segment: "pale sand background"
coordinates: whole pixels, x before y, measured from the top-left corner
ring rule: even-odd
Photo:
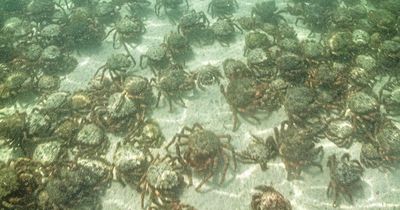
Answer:
[[[354,209],[358,210],[369,209],[400,209],[400,181],[399,170],[392,173],[385,173],[368,169],[363,176],[363,191],[359,192],[354,197],[354,206],[342,201],[340,208],[332,208],[332,200],[326,197],[326,190],[329,180],[329,171],[325,166],[327,157],[335,152],[338,156],[345,152],[350,152],[353,158],[358,158],[361,145],[356,143],[349,150],[339,149],[329,141],[322,141],[325,153],[322,163],[325,168],[322,173],[317,170],[312,169],[303,173],[304,180],[286,181],[286,174],[283,164],[279,158],[269,164],[269,169],[263,172],[258,165],[239,165],[234,178],[232,169],[228,171],[227,180],[222,187],[218,185],[216,180],[207,184],[202,188],[205,193],[196,193],[192,187],[185,190],[181,198],[184,203],[188,203],[200,210],[248,210],[254,186],[264,184],[271,184],[290,200],[295,210],[342,209]],[[234,145],[237,151],[242,150],[249,142],[250,133],[260,136],[271,134],[273,127],[278,125],[286,117],[282,110],[273,114],[263,121],[262,125],[254,126],[242,121],[239,131],[231,132],[232,124],[232,114],[218,86],[208,88],[207,91],[199,91],[191,97],[185,99],[188,108],[176,107],[175,113],[168,113],[168,106],[164,103],[154,111],[153,118],[157,119],[168,141],[185,125],[191,126],[195,121],[218,133],[224,133],[232,135]],[[110,38],[98,49],[80,53],[78,68],[66,77],[62,84],[61,89],[70,91],[85,86],[99,66],[103,65],[108,56],[116,51],[112,49],[112,41]],[[185,68],[189,71],[208,63],[220,66],[223,60],[227,58],[244,59],[242,55],[244,43],[244,34],[237,33],[235,42],[228,47],[221,47],[217,41],[212,45],[201,47],[193,46],[194,58],[188,62]],[[157,18],[151,10],[145,21],[147,30],[140,45],[136,45],[132,52],[138,62],[140,55],[144,53],[149,46],[156,45],[162,42],[164,35],[177,28],[171,24],[163,13],[161,17]],[[112,186],[107,192],[103,200],[103,206],[105,210],[140,210],[140,194],[128,187],[124,188],[117,182],[113,182]],[[250,14],[251,8],[258,0],[238,1],[240,7],[233,16],[238,17]],[[207,11],[209,0],[196,1],[189,0],[190,8],[199,11]],[[142,70],[137,65],[133,70],[138,74],[151,77],[151,72],[147,69]],[[299,39],[303,39],[308,34],[307,30],[297,26]],[[108,159],[112,157],[112,152],[120,138],[110,136],[113,144]],[[286,0],[276,1],[279,6],[286,6]],[[216,21],[206,13],[212,23]],[[153,9],[155,0],[151,0]],[[293,22],[293,18],[288,17],[289,21]],[[195,180],[195,185],[200,180]]]

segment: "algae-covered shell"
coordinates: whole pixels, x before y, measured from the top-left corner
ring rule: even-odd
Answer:
[[[107,66],[110,70],[118,70],[116,71],[124,70],[128,69],[132,64],[132,62],[130,58],[126,55],[121,53],[116,53],[118,54],[113,54],[108,58],[106,62]]]
[[[48,164],[56,162],[60,156],[62,151],[62,144],[59,140],[61,139],[53,139],[55,140],[43,143],[37,145],[33,153],[32,159],[40,162],[44,164]]]
[[[359,29],[357,29],[353,31],[352,35],[352,39],[353,43],[357,46],[365,46],[369,44],[370,39],[370,35],[366,31]]]
[[[145,54],[149,57],[148,58],[152,60],[159,61],[163,59],[166,56],[167,52],[167,48],[163,45],[158,45],[148,48],[148,49]]]
[[[4,163],[0,163],[3,165],[1,169],[0,170],[0,199],[4,200],[3,199],[10,194],[19,189],[18,176],[16,171],[6,166],[4,166]]]
[[[28,118],[28,122],[29,134],[39,136],[45,136],[49,134],[49,131],[51,126],[50,117],[39,112],[33,112],[29,114]]]
[[[157,163],[153,165],[149,166],[147,173],[147,180],[150,185],[157,189],[166,190],[170,190],[176,187],[180,184],[180,176],[176,170],[168,163],[164,162],[160,162],[162,163]]]
[[[136,170],[143,170],[143,166],[144,167],[147,165],[148,161],[146,156],[144,152],[132,146],[128,145],[122,145],[116,149],[114,156],[113,161],[118,171],[119,171],[123,173],[129,173]]]
[[[41,110],[48,111],[58,109],[62,107],[62,106],[66,104],[69,93],[60,91],[61,92],[56,92],[49,95],[43,100],[39,102],[38,106]]]
[[[376,61],[372,56],[366,55],[358,55],[356,58],[356,64],[360,67],[368,71],[374,70],[376,66],[377,66]]]
[[[61,58],[62,56],[62,54],[60,48],[56,46],[52,45],[47,47],[43,50],[43,51],[40,57],[41,60],[46,61],[55,61]]]
[[[109,98],[108,103],[107,110],[110,116],[115,119],[119,119],[127,116],[134,113],[138,110],[137,104],[132,100],[121,93],[113,93]]]
[[[362,92],[357,92],[351,95],[347,100],[348,107],[352,112],[360,114],[366,114],[372,112],[376,110],[378,106],[378,102],[376,98],[375,98],[369,94],[361,91]]]
[[[84,125],[78,133],[76,139],[76,140],[79,144],[88,145],[100,145],[103,141],[105,137],[105,134],[103,130],[99,127],[94,124],[86,124],[88,125]]]

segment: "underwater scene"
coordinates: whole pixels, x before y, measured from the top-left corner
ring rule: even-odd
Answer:
[[[326,210],[343,209],[366,210],[400,210],[400,0],[0,0],[0,210],[289,210]]]

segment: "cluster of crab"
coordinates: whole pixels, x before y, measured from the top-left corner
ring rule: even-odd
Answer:
[[[213,177],[219,176],[221,185],[224,182],[227,171],[233,164],[233,169],[236,169],[236,161],[234,148],[230,143],[231,138],[230,135],[216,133],[203,127],[202,125],[196,123],[191,127],[183,127],[181,131],[175,135],[165,148],[168,152],[170,146],[175,145],[175,152],[169,152],[163,156],[158,155],[153,157],[146,146],[147,150],[134,145],[139,141],[126,141],[125,145],[117,147],[114,156],[114,161],[117,177],[124,185],[127,184],[137,190],[141,193],[141,207],[148,209],[195,209],[194,207],[180,202],[179,197],[185,186],[189,186],[193,185],[192,176],[200,177],[201,181],[195,186],[196,192]]]
[[[180,56],[185,55],[190,47],[185,37],[178,33],[172,33],[166,36],[165,43],[141,56],[140,65],[144,68],[144,58],[156,77],[151,80],[128,72],[137,63],[129,51],[130,43],[137,41],[145,31],[144,25],[136,10],[138,6],[148,6],[150,2],[144,1],[133,2],[125,1],[98,2],[94,1],[71,1],[57,2],[50,0],[21,3],[18,8],[28,12],[28,16],[17,13],[18,9],[12,10],[11,2],[1,6],[1,10],[11,8],[8,14],[12,18],[2,19],[0,90],[2,102],[7,103],[15,96],[33,92],[43,93],[35,102],[32,110],[18,110],[13,113],[1,113],[0,120],[2,147],[8,147],[21,152],[20,157],[5,164],[1,176],[12,181],[6,186],[2,186],[2,207],[6,208],[49,209],[72,208],[80,206],[97,204],[102,191],[108,187],[114,170],[121,183],[133,185],[145,195],[149,193],[152,203],[147,209],[195,209],[189,205],[183,204],[176,198],[174,191],[181,187],[181,175],[183,158],[153,158],[148,149],[152,147],[159,147],[165,139],[156,121],[150,119],[151,109],[158,105],[161,96],[165,96],[172,110],[172,102],[183,103],[182,96],[184,92],[197,86],[202,89],[207,85],[212,84],[221,77],[216,66],[206,65],[191,75],[186,72],[178,61]],[[58,91],[61,76],[75,68],[77,61],[69,54],[73,51],[99,44],[111,34],[114,49],[123,47],[126,53],[113,53],[99,69],[87,89],[70,92]],[[113,163],[108,162],[103,156],[110,148],[107,132],[124,135],[124,140],[115,151]],[[119,13],[120,7],[127,5],[133,15],[120,17]],[[223,152],[218,138],[210,140],[218,144],[213,159]],[[14,162],[30,166],[28,173],[14,166]],[[162,6],[169,7],[170,1],[156,1],[156,10]],[[209,160],[200,168],[212,174]],[[156,87],[159,91],[158,98],[154,97],[152,87]],[[159,172],[167,172],[166,176],[159,180]],[[184,170],[188,171],[190,164],[199,164],[187,162]],[[106,34],[105,27],[111,28]]]
[[[4,209],[61,209],[81,207],[99,209],[98,204],[103,193],[111,181],[110,170],[97,160],[81,158],[76,161],[68,161],[49,163],[44,163],[38,160],[26,157],[21,157],[9,161],[6,163],[1,162],[0,177],[2,183],[0,196],[1,200],[0,206]]]
[[[51,0],[39,1],[33,1],[10,2],[3,2],[0,9],[2,15],[0,20],[1,34],[0,44],[1,64],[0,74],[1,76],[0,99],[2,103],[17,95],[21,95],[25,93],[46,94],[59,88],[60,77],[74,70],[77,65],[77,60],[70,54],[75,51],[79,52],[83,49],[99,46],[108,36],[112,34],[114,48],[123,47],[135,65],[135,61],[128,48],[132,42],[138,42],[145,31],[145,27],[142,18],[138,13],[133,11],[121,18],[120,9],[126,4],[133,7],[130,2],[112,1],[55,1]],[[134,5],[146,5],[146,2],[138,2]],[[106,28],[111,28],[107,33]]]
[[[177,26],[176,30],[166,34],[162,43],[148,48],[147,52],[140,56],[139,65],[152,71],[154,77],[150,79],[132,73],[137,61],[130,51],[133,43],[138,43],[145,32],[144,13],[151,3],[146,0],[78,1],[30,0],[15,2],[6,0],[0,4],[0,107],[17,97],[32,92],[41,94],[32,110],[18,110],[13,113],[0,114],[0,147],[11,147],[21,152],[21,157],[1,164],[0,207],[8,209],[64,209],[88,205],[97,210],[101,193],[108,188],[113,179],[138,191],[142,197],[141,207],[149,209],[195,209],[180,202],[179,197],[185,185],[193,185],[192,176],[201,178],[195,188],[197,192],[214,177],[219,177],[222,185],[230,167],[236,170],[236,158],[243,163],[258,163],[264,171],[272,158],[280,157],[286,169],[288,180],[299,179],[304,168],[314,166],[322,171],[323,148],[315,145],[324,137],[340,147],[350,148],[356,140],[362,144],[360,160],[352,160],[347,152],[338,160],[335,155],[329,156],[327,164],[331,178],[327,192],[337,207],[341,194],[348,202],[353,202],[352,193],[359,184],[365,168],[393,169],[400,160],[399,130],[392,118],[399,117],[400,93],[399,69],[400,51],[398,4],[394,1],[367,1],[376,8],[368,10],[358,1],[325,1],[321,0],[291,1],[285,9],[279,10],[273,0],[261,1],[254,6],[250,15],[234,19],[232,15],[238,7],[236,0],[210,0],[207,13],[215,20],[212,24],[204,11],[189,10],[188,0],[155,0],[154,12],[159,17],[165,14]],[[155,156],[150,150],[161,147],[165,140],[161,129],[151,114],[164,98],[173,113],[175,103],[185,107],[185,94],[197,88],[205,91],[207,86],[218,84],[233,114],[233,132],[239,129],[239,117],[253,124],[261,123],[260,116],[283,108],[289,119],[274,129],[274,135],[264,138],[253,135],[252,140],[244,150],[236,153],[229,134],[218,134],[196,123],[191,127],[185,127],[166,145],[167,155]],[[113,53],[97,71],[87,89],[70,92],[58,91],[61,76],[73,70],[78,63],[71,53],[99,45],[110,36],[115,50],[123,47],[124,53]],[[224,48],[234,42],[238,31],[245,34],[244,61],[228,58],[223,61],[222,70],[229,83],[225,86],[219,83],[224,78],[218,66],[207,64],[191,72],[185,71],[185,63],[190,57],[193,43],[212,44],[216,39]],[[271,186],[258,186],[251,202],[251,209],[291,209],[290,202]],[[321,33],[320,42],[310,38],[300,41],[293,26],[289,24],[283,14],[294,16],[313,33]],[[104,157],[111,150],[108,132],[123,137],[113,152],[112,162]],[[378,77],[390,77],[377,94],[374,90]],[[126,9],[130,15],[122,16],[120,11]],[[168,151],[172,145],[176,151]]]
[[[351,194],[355,186],[359,185],[364,168],[392,169],[398,165],[400,145],[398,139],[399,130],[395,125],[395,119],[398,115],[397,91],[400,86],[397,71],[399,64],[400,40],[398,34],[398,19],[392,7],[400,8],[398,4],[388,1],[370,11],[362,10],[363,4],[346,1],[342,6],[339,1],[292,1],[286,9],[278,10],[274,1],[264,1],[257,4],[250,16],[238,18],[239,25],[246,31],[244,53],[247,60],[247,66],[243,63],[234,65],[228,60],[223,63],[225,74],[229,81],[228,87],[222,91],[231,107],[234,117],[234,129],[237,129],[237,113],[244,118],[249,117],[258,122],[256,111],[264,110],[266,105],[277,104],[271,111],[283,108],[288,117],[288,121],[282,123],[281,127],[273,129],[275,134],[265,139],[255,136],[246,149],[237,154],[240,161],[246,163],[259,163],[262,169],[266,170],[268,160],[279,156],[284,163],[289,180],[300,177],[301,170],[307,166],[316,166],[322,170],[321,162],[324,148],[314,146],[322,139],[328,139],[339,147],[350,148],[356,140],[362,145],[359,161],[351,159],[347,153],[338,161],[335,155],[331,156],[327,164],[331,172],[331,181],[328,188],[328,196],[333,197],[334,207],[338,205],[341,193],[351,204],[353,199]],[[288,24],[282,13],[298,17],[312,33],[320,33],[321,37],[319,42],[311,38],[300,41],[293,27]],[[374,89],[378,83],[378,78],[389,78],[378,91]],[[270,97],[270,87],[275,87],[272,92],[275,97]],[[227,75],[227,67],[232,67]]]

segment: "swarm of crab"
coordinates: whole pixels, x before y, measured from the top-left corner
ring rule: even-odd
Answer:
[[[352,204],[363,198],[356,192],[363,188],[364,171],[376,169],[384,173],[395,171],[400,159],[400,129],[396,126],[400,111],[400,76],[398,72],[400,56],[399,16],[400,4],[393,0],[367,0],[367,8],[361,1],[339,0],[289,0],[283,8],[272,0],[256,2],[246,16],[237,17],[243,2],[234,0],[208,0],[205,12],[193,7],[193,0],[114,0],[108,1],[86,0],[31,0],[17,1],[3,0],[0,4],[0,149],[10,150],[14,156],[0,159],[0,209],[101,209],[101,197],[114,181],[137,192],[141,198],[141,209],[192,210],[197,208],[180,199],[186,188],[218,190],[232,183],[241,164],[259,164],[262,171],[268,171],[271,161],[283,163],[287,180],[305,179],[325,173],[330,175],[326,193],[336,207],[345,202]],[[204,123],[185,124],[171,139],[164,135],[163,130],[153,113],[166,110],[172,115],[182,112],[192,103],[191,99],[207,94],[215,88],[232,117],[222,132]],[[62,88],[62,83],[77,66],[85,62],[81,58],[99,49],[108,45],[112,51],[101,63],[94,63],[97,68],[86,87],[72,91]],[[252,210],[292,209],[291,203],[274,187],[261,183],[256,186],[249,205]],[[242,58],[225,58],[220,63],[210,60],[193,67],[191,62],[201,55],[199,48],[217,46],[227,50],[243,38],[243,49],[236,52]],[[142,41],[152,36],[147,30],[150,15],[160,19],[167,17],[172,28],[151,46],[143,46]],[[266,129],[264,123],[279,109],[288,117],[265,135],[244,130],[249,127]],[[236,131],[250,133],[251,139],[244,148],[238,148]],[[340,148],[351,149],[357,145],[361,146],[358,159],[346,152],[342,155]],[[300,39],[295,29],[298,24],[310,31],[306,38]],[[335,148],[335,153],[326,158],[324,152],[326,140]],[[26,100],[33,105],[27,109]],[[116,144],[114,136],[122,139]]]

